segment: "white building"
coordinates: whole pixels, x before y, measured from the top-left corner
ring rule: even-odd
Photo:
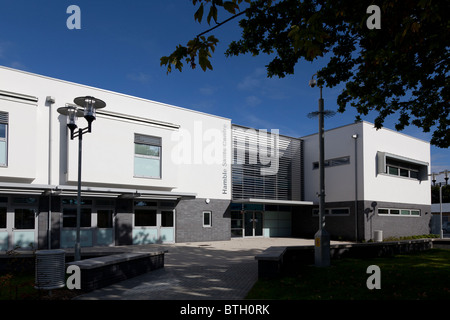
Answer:
[[[428,177],[430,162],[430,143],[384,128],[377,130],[371,123],[359,122],[353,124],[325,131],[325,198],[327,210],[326,215],[326,228],[330,233],[346,238],[373,239],[373,230],[382,230],[385,237],[428,234],[431,209],[430,179]],[[305,188],[305,198],[318,203],[319,184],[318,156],[318,136],[316,134],[301,138],[304,142],[304,172],[308,187]],[[317,223],[317,218],[307,219],[301,217],[297,225],[300,234],[307,235],[310,228]],[[355,206],[358,212],[355,217]],[[313,216],[318,212],[313,210]]]
[[[318,223],[315,209],[318,175],[313,163],[318,161],[317,134],[299,139],[232,125],[230,119],[8,68],[0,66],[0,251],[19,247],[57,248],[72,247],[75,241],[76,201],[78,174],[78,138],[71,140],[65,117],[56,110],[72,103],[75,97],[92,96],[106,102],[106,108],[98,110],[91,132],[83,136],[82,161],[81,246],[140,244],[144,243],[228,240],[232,237],[279,236],[309,236],[315,233]],[[376,131],[371,124],[363,122],[328,131],[326,135],[326,200],[331,215],[327,219],[327,228],[333,236],[355,238],[355,223],[358,223],[358,239],[370,239],[372,230],[383,230],[386,235],[420,234],[427,233],[430,202],[430,184],[427,176],[431,152],[428,143],[385,129]],[[363,213],[375,201],[377,205],[369,215]],[[87,124],[81,117],[78,124],[81,129]],[[358,134],[356,150],[352,134]],[[358,207],[358,219],[354,214],[355,203]],[[245,149],[256,143],[258,149]]]

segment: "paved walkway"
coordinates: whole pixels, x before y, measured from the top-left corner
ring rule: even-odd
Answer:
[[[101,250],[122,251],[152,251],[162,249],[169,251],[165,255],[165,267],[115,284],[77,297],[76,299],[91,300],[189,300],[203,299],[214,300],[227,299],[225,300],[243,299],[257,280],[257,262],[253,257],[270,246],[286,246],[313,245],[313,240],[286,238],[248,238],[246,239],[233,239],[229,241],[202,242],[154,245],[129,246],[108,248]],[[97,250],[95,248],[83,248],[82,252]]]

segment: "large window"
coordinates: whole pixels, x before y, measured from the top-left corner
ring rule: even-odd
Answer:
[[[419,173],[420,169],[419,165],[417,165],[410,163],[397,160],[389,158],[386,158],[386,172],[390,175],[399,176],[409,178],[418,179],[419,177]]]
[[[1,112],[0,110],[0,166],[7,166],[8,162],[8,126],[9,116],[7,112]]]
[[[34,209],[15,209],[14,216],[15,217],[14,222],[14,228],[17,229],[34,229],[35,227],[35,213]]]
[[[134,177],[157,178],[161,178],[161,138],[157,137],[135,134],[135,138],[134,173]]]
[[[63,227],[66,228],[76,228],[77,226],[77,208],[64,208],[63,211]],[[91,227],[91,208],[81,208],[80,223],[80,227],[84,227],[88,228]]]
[[[155,209],[136,209],[135,212],[135,219],[134,226],[138,227],[156,227],[157,225],[157,210]]]
[[[416,160],[393,154],[377,151],[377,174],[386,174],[392,176],[407,178],[417,180],[428,180],[428,163],[422,161]]]

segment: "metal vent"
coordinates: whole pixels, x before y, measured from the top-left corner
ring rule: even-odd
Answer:
[[[136,143],[149,145],[156,146],[161,146],[161,138],[159,137],[150,136],[138,134],[135,134],[135,137],[134,142]]]
[[[35,282],[35,288],[39,289],[50,290],[65,287],[65,251],[60,249],[56,250],[44,250],[36,251]]]
[[[4,124],[8,124],[9,122],[9,113],[7,112],[0,111],[0,123]]]

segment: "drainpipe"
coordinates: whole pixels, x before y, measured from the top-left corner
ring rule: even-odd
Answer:
[[[51,109],[52,111],[52,106],[55,102],[54,97],[50,96],[46,96],[46,103],[49,109],[49,128],[48,133],[49,131],[48,152],[48,184],[50,189],[51,184],[52,177],[51,172],[52,174],[52,114]],[[51,249],[51,221],[52,209],[51,211],[52,189],[48,194],[49,198],[48,205],[48,226],[47,233],[48,249]]]
[[[358,134],[353,134],[352,137],[353,138],[355,143],[354,142],[355,150],[354,148],[355,176],[355,205],[354,203],[355,209],[355,242],[359,241],[358,240],[358,186],[357,167],[357,142]]]

